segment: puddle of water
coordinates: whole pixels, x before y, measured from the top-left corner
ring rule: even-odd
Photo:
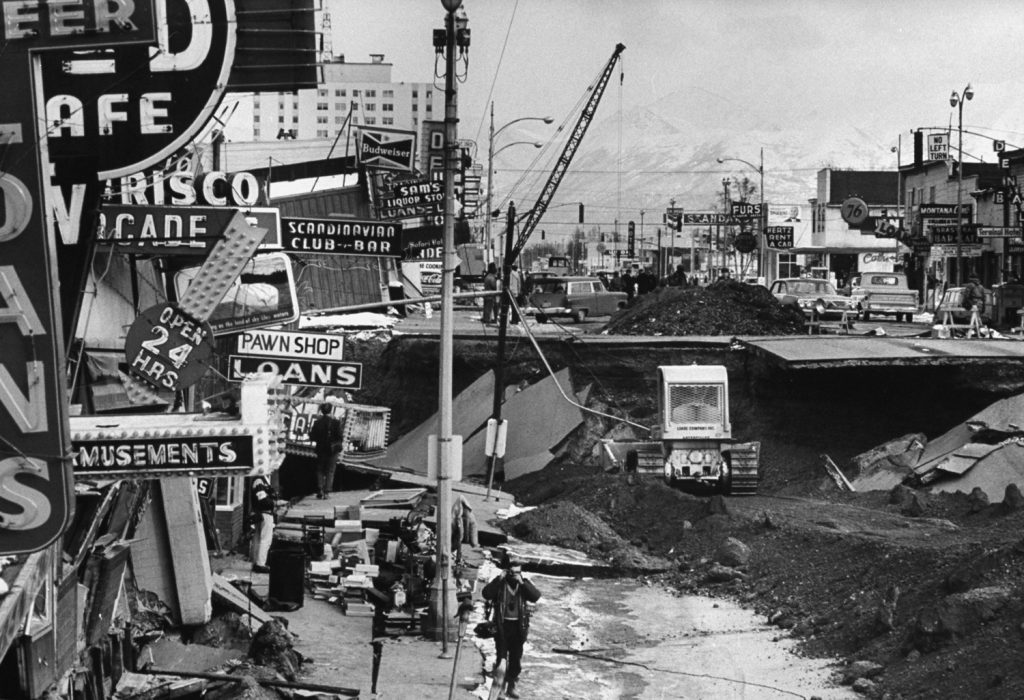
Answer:
[[[544,594],[534,613],[521,683],[524,696],[574,699],[583,697],[603,700],[689,698],[770,699],[819,697],[840,700],[859,697],[848,688],[832,686],[829,678],[835,668],[827,661],[798,657],[791,652],[796,642],[749,611],[727,602],[692,596],[677,597],[660,588],[645,586],[634,581],[573,580],[536,576],[532,578]],[[576,650],[586,655],[556,653],[554,648]]]

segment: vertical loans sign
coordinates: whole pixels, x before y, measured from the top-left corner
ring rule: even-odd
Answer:
[[[54,245],[44,226],[45,202],[41,177],[38,124],[42,123],[43,105],[38,86],[40,52],[62,48],[95,48],[123,44],[147,44],[155,40],[153,4],[144,0],[134,3],[0,2],[0,47],[0,72],[4,77],[5,97],[0,102],[0,141],[5,155],[0,163],[0,349],[0,492],[0,556],[41,550],[60,537],[70,516],[71,472],[68,457],[69,438],[64,371],[65,365],[60,308],[54,297],[57,283]]]

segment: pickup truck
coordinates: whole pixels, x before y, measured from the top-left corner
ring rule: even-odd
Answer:
[[[906,275],[902,273],[886,272],[866,272],[855,275],[851,280],[851,298],[859,312],[863,321],[869,321],[872,314],[894,315],[896,321],[905,320],[909,322],[919,309],[917,291],[909,288]]]

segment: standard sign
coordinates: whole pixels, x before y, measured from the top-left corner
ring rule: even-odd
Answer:
[[[694,225],[698,226],[715,225],[738,225],[739,221],[733,215],[729,214],[714,212],[691,212],[689,213],[683,212],[683,225]]]
[[[343,361],[343,337],[336,335],[266,330],[253,330],[240,333],[237,342],[238,355],[303,359],[315,361]]]
[[[234,381],[242,381],[249,373],[268,372],[279,375],[283,384],[351,389],[361,389],[362,363],[319,361],[266,357],[241,356],[231,355],[229,359],[228,379]]]
[[[283,236],[283,248],[286,252],[391,257],[400,258],[402,254],[401,239],[402,225],[398,223],[372,220],[292,218],[282,218]]]

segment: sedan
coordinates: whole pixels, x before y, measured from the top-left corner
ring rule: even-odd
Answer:
[[[799,307],[808,318],[816,312],[823,318],[842,318],[846,313],[851,321],[856,315],[856,304],[849,297],[838,294],[833,285],[825,280],[813,278],[786,278],[774,280],[769,291],[783,304],[793,304]]]

